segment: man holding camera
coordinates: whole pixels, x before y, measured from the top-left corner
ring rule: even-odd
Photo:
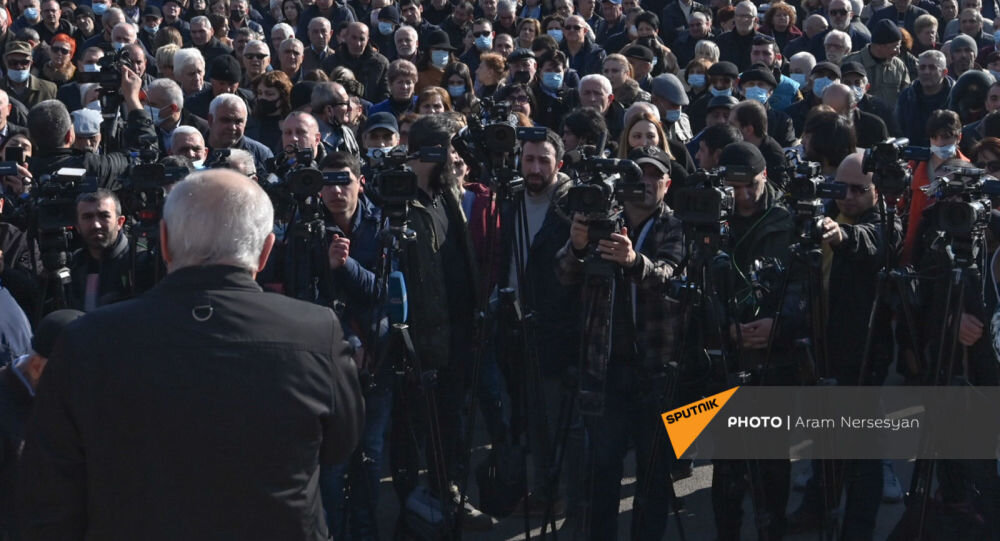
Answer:
[[[736,305],[735,313],[730,312],[730,365],[725,367],[725,388],[743,381],[751,384],[788,385],[798,381],[797,368],[784,348],[776,347],[766,359],[776,317],[777,293],[758,300],[754,294],[754,284],[749,280],[755,262],[776,259],[786,270],[794,225],[790,212],[779,203],[780,192],[768,181],[765,159],[756,145],[741,141],[726,146],[719,157],[719,165],[725,167],[725,184],[733,189],[734,211],[730,219],[730,233],[722,250],[731,255],[730,268],[726,282],[733,291],[726,305]],[[756,525],[762,538],[781,539],[785,528],[785,510],[789,496],[790,464],[789,460],[757,460],[752,462],[732,460],[713,460],[712,501],[718,540],[740,540],[744,496],[750,488],[757,511]],[[782,313],[781,324],[787,326],[797,317]],[[784,313],[796,306],[796,302],[786,301]],[[779,341],[785,333],[774,334]],[[742,362],[737,367],[734,358]]]
[[[86,169],[87,175],[97,176],[97,186],[113,190],[118,188],[120,178],[129,170],[130,156],[125,152],[117,152],[101,155],[91,152],[82,152],[72,148],[75,136],[70,116],[64,104],[55,100],[46,100],[31,109],[28,118],[28,126],[35,152],[31,164],[31,175],[36,180],[65,167]],[[121,93],[127,115],[127,122],[124,140],[132,144],[142,141],[156,141],[156,134],[148,112],[144,108],[139,99],[139,93],[142,82],[141,78],[132,70],[123,66],[121,76]]]
[[[589,229],[593,222],[585,215],[575,213],[569,241],[558,254],[557,272],[563,284],[583,284],[585,298],[597,298],[584,329],[584,356],[580,375],[582,388],[605,388],[601,404],[586,417],[591,445],[591,502],[590,539],[615,539],[624,459],[631,444],[635,444],[638,482],[632,528],[634,539],[660,539],[664,536],[672,492],[669,480],[671,447],[664,432],[660,416],[671,404],[667,386],[676,375],[674,359],[681,314],[661,299],[670,280],[676,276],[685,252],[681,223],[663,201],[670,184],[670,156],[657,147],[640,147],[627,155],[642,169],[643,200],[624,202],[622,230],[596,240]],[[613,265],[614,278],[609,282],[595,281],[587,266],[598,262]]]

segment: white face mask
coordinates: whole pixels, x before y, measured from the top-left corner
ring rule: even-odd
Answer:
[[[101,105],[99,100],[94,100],[92,101],[87,103],[85,107],[87,109],[94,110],[99,112],[102,111]]]

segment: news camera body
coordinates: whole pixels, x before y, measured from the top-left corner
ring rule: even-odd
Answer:
[[[32,188],[26,209],[29,226],[29,236],[36,240],[44,269],[57,275],[66,283],[69,279],[68,260],[77,223],[76,208],[76,200],[82,194],[95,192],[97,188],[96,177],[88,176],[84,168],[62,168],[51,174],[43,175],[37,184]]]

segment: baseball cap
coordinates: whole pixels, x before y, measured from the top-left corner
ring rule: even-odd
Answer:
[[[719,165],[726,167],[725,181],[740,183],[749,183],[766,168],[766,163],[759,149],[751,143],[743,141],[727,145],[720,154]]]
[[[646,164],[652,165],[658,168],[663,174],[669,174],[671,160],[669,155],[660,148],[653,146],[649,146],[632,149],[628,155],[628,159],[633,161],[640,166]]]
[[[844,62],[840,67],[841,73],[845,75],[851,73],[867,76],[867,72],[863,65],[860,62],[853,61],[849,62]]]
[[[831,62],[825,61],[816,64],[811,71],[811,74],[815,74],[820,71],[825,71],[830,72],[835,74],[837,79],[839,79],[842,77],[842,73],[840,67]]]
[[[4,57],[14,54],[23,54],[30,57],[32,54],[32,49],[29,43],[22,41],[14,41],[9,43],[4,53]]]
[[[514,62],[530,58],[532,59],[536,58],[532,50],[525,48],[518,48],[513,50],[507,58],[508,63]]]
[[[61,333],[71,322],[84,315],[81,311],[69,309],[65,309],[52,312],[44,317],[40,322],[37,329],[31,340],[31,347],[34,352],[43,357],[50,357]]]
[[[153,16],[158,18],[162,18],[162,14],[160,9],[156,6],[149,5],[145,7],[142,12],[142,17]]]
[[[209,72],[209,79],[234,83],[238,83],[242,78],[242,71],[238,60],[234,57],[230,55],[221,55],[212,60]]]
[[[385,112],[380,112],[372,115],[368,118],[363,131],[363,134],[375,129],[386,129],[395,134],[399,133],[397,120],[391,113]]]
[[[707,113],[714,109],[719,108],[730,110],[737,104],[740,103],[738,99],[732,96],[723,95],[721,96],[713,96],[708,103],[706,110]]]
[[[103,118],[100,112],[89,109],[82,109],[71,112],[74,129],[74,133],[78,136],[92,136],[100,133],[100,128]]]

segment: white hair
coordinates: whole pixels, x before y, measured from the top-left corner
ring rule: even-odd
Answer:
[[[242,98],[234,94],[228,93],[218,94],[210,103],[209,108],[209,115],[214,118],[219,107],[224,106],[233,107],[241,110],[245,115],[247,112],[246,104]]]
[[[189,24],[193,25],[196,24],[202,24],[206,25],[211,29],[211,23],[207,16],[196,16],[191,19]]]
[[[241,149],[230,149],[228,160],[229,168],[242,174],[249,177],[256,174],[256,165],[253,155],[248,151]]]
[[[815,56],[808,52],[803,51],[795,54],[790,57],[789,62],[790,66],[800,63],[805,63],[806,69],[802,72],[808,75],[816,64]]]
[[[581,88],[585,82],[596,81],[601,87],[604,92],[609,95],[613,93],[612,86],[609,80],[603,74],[588,74],[581,78],[578,84],[578,88]]]
[[[513,1],[509,0],[500,0],[497,5],[497,13],[516,13],[516,5]]]
[[[191,126],[181,125],[175,128],[171,134],[170,138],[171,148],[176,148],[176,138],[179,136],[192,135],[197,135],[204,145],[204,137],[199,130]]]
[[[106,26],[112,19],[118,16],[125,18],[124,12],[120,8],[116,7],[109,7],[101,18],[102,25]]]
[[[936,50],[928,50],[921,53],[918,58],[921,59],[925,58],[930,58],[934,59],[935,63],[939,68],[944,69],[947,67],[947,61],[944,53],[940,51]]]
[[[308,27],[312,27],[314,24],[318,24],[322,25],[326,28],[330,29],[332,28],[330,20],[325,17],[315,17],[308,22]]]
[[[184,103],[184,99],[183,92],[179,85],[173,80],[165,78],[160,78],[152,81],[148,86],[146,90],[147,94],[154,90],[158,90],[164,93],[171,104],[177,105],[178,109],[183,109]]]
[[[743,6],[751,10],[751,14],[756,17],[758,12],[757,10],[757,6],[753,3],[747,0],[743,0],[733,7],[738,7]]]
[[[418,33],[414,27],[407,25],[400,25],[394,34],[394,39],[400,32],[404,32],[411,33],[416,40],[418,37]]]
[[[187,267],[223,264],[234,265],[253,272],[257,272],[259,260],[267,238],[273,230],[273,207],[267,195],[258,184],[235,172],[216,169],[193,173],[172,188],[163,207],[163,217],[168,234],[167,243],[171,258],[171,270]]]
[[[301,41],[294,37],[290,37],[282,41],[279,46],[279,52],[286,50],[286,48],[295,48],[304,50],[304,45]]]
[[[176,52],[173,59],[175,77],[176,76],[183,73],[189,65],[195,64],[200,66],[203,70],[205,67],[205,61],[201,52],[196,48],[191,47],[181,49]]]
[[[702,57],[707,58],[714,63],[718,62],[720,58],[720,50],[717,44],[712,41],[704,38],[696,43],[694,52],[696,57]]]
[[[846,48],[849,53],[852,48],[852,41],[849,35],[845,32],[838,30],[831,30],[824,39],[824,47],[834,40],[839,40]]]
[[[294,30],[289,24],[285,23],[279,23],[273,26],[271,32],[271,37],[273,37],[277,31],[281,31],[283,35],[287,36],[294,35]]]
[[[651,115],[659,122],[661,118],[660,115],[659,110],[656,106],[649,102],[636,101],[626,111],[624,115],[624,124],[628,124],[629,120],[637,115],[644,113],[647,113]]]
[[[255,47],[262,49],[270,55],[270,50],[268,46],[264,41],[257,39],[253,39],[248,41],[244,47],[244,53],[246,52],[246,48],[252,45]]]

